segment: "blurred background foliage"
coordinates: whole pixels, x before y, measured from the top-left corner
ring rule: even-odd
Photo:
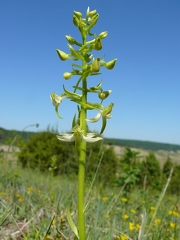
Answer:
[[[171,193],[180,194],[180,164],[172,162],[171,158],[167,156],[166,162],[162,165],[152,150],[147,156],[141,156],[141,149],[137,150],[133,150],[132,148],[126,147],[124,152],[120,157],[115,153],[112,142],[107,142],[104,140],[94,143],[87,144],[86,175],[86,181],[91,182],[97,170],[96,181],[102,184],[102,186],[107,185],[118,187],[124,187],[128,193],[130,192],[136,187],[145,189],[150,188],[158,190],[161,190],[166,183],[171,170],[173,167],[173,175],[168,190]],[[78,173],[78,165],[74,143],[68,143],[59,141],[56,136],[58,130],[50,129],[50,126],[46,131],[29,134],[27,139],[21,133],[21,135],[16,132],[12,133],[13,138],[9,137],[7,139],[7,144],[11,144],[15,137],[16,137],[15,145],[19,147],[20,151],[16,153],[19,162],[23,168],[29,168],[39,170],[46,173],[50,171],[53,176],[61,175],[65,175],[73,179]]]

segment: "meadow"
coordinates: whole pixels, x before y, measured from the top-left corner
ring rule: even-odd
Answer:
[[[39,240],[44,239],[77,239],[73,236],[68,222],[66,213],[69,211],[74,221],[77,222],[77,177],[72,175],[70,176],[63,175],[54,177],[50,171],[45,173],[27,168],[23,169],[17,160],[13,160],[9,157],[7,158],[2,154],[0,160],[0,240],[15,239]],[[178,196],[166,193],[170,179],[170,177],[161,191],[142,186],[134,189],[130,192],[125,190],[125,185],[121,187],[113,186],[105,186],[100,183],[86,182],[86,219],[88,240],[108,240],[112,239],[127,240],[180,240],[180,214],[179,207],[180,202]]]

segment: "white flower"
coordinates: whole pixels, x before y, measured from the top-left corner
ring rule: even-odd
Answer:
[[[102,140],[102,138],[100,137],[96,137],[96,134],[94,133],[87,133],[87,136],[84,136],[83,131],[79,126],[80,125],[76,125],[72,130],[72,134],[65,134],[57,135],[57,138],[61,141],[67,142],[71,142],[75,141],[76,143],[77,144],[81,142],[81,140],[85,140],[83,141],[91,143],[96,142]]]
[[[56,93],[52,93],[50,96],[50,100],[51,99],[53,105],[55,106],[55,110],[58,117],[61,118],[61,117],[58,112],[58,108],[61,102],[66,98],[67,98],[66,94],[61,94],[59,97]]]
[[[106,126],[106,119],[108,119],[112,117],[112,116],[111,112],[114,105],[114,103],[111,103],[111,104],[102,110],[99,111],[97,115],[93,118],[89,118],[85,120],[92,123],[95,122],[97,122],[102,116],[102,127],[100,133],[101,134],[102,134]]]

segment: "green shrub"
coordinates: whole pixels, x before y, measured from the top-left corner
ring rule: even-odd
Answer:
[[[58,140],[55,132],[46,131],[37,133],[30,137],[29,142],[20,145],[21,150],[18,154],[19,161],[20,161],[23,167],[28,167],[33,169],[37,168],[42,171],[52,171],[53,175],[64,174],[71,175],[78,174],[78,164],[75,150],[74,143],[69,143],[63,142]],[[116,176],[117,162],[116,156],[112,147],[107,148],[103,146],[102,142],[100,140],[99,142],[87,144],[86,176],[88,180],[92,180],[103,152],[104,153],[102,159],[100,167],[98,170],[97,179],[104,183],[108,183],[114,181]]]
[[[115,184],[115,185],[120,186],[124,185],[126,183],[125,189],[128,191],[130,191],[137,183],[139,179],[139,175],[140,171],[139,166],[139,162],[138,160],[140,152],[131,150],[130,148],[126,148],[125,152],[124,154],[120,160],[120,168],[119,177]]]
[[[156,157],[154,153],[152,152],[149,153],[149,154],[141,164],[140,167],[141,170],[140,175],[140,184],[143,184],[144,180],[145,178],[146,180],[146,185],[149,186],[153,187],[157,189],[161,189],[161,170],[159,162]]]
[[[23,167],[29,167],[34,169],[37,168],[41,170],[41,171],[45,171],[51,169],[52,169],[52,157],[56,157],[56,166],[53,170],[54,175],[65,173],[77,172],[77,167],[76,160],[76,155],[74,149],[73,144],[68,144],[60,141],[56,138],[56,134],[55,133],[47,132],[39,132],[31,137],[27,143],[27,144],[22,145],[21,150],[22,151],[18,154],[19,160],[22,164]]]
[[[169,186],[168,190],[171,194],[175,194],[179,196],[180,194],[180,165],[176,165],[175,167],[174,165],[174,170],[172,176]]]
[[[173,163],[170,157],[168,157],[163,167],[163,174],[167,179],[169,176],[170,172],[173,167]]]

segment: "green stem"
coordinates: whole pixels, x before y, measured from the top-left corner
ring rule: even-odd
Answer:
[[[79,167],[78,178],[78,219],[79,239],[81,240],[85,240],[86,238],[85,222],[84,203],[85,182],[85,171],[86,151],[86,142],[84,141],[82,141],[80,145]],[[80,125],[84,135],[86,135],[87,130],[86,123],[86,109],[82,106],[81,105],[80,121]],[[87,89],[87,85],[86,78],[82,79],[82,89]],[[87,93],[85,92],[83,92],[82,101],[84,103],[88,102],[87,101]]]
[[[85,240],[85,223],[84,204],[84,200],[85,182],[85,169],[86,151],[86,142],[84,141],[82,141],[80,147],[79,165],[78,182],[78,220],[79,232],[79,236],[80,240]],[[82,106],[80,120],[82,130],[84,131],[84,135],[86,135],[86,121],[85,123],[86,115],[86,111]],[[86,96],[84,94],[84,100],[82,99],[83,102],[87,101],[86,100]],[[86,82],[86,79],[84,79],[83,82]]]
[[[79,163],[78,182],[78,221],[79,239],[82,240],[86,240],[86,235],[85,216],[85,206],[84,202],[85,194],[85,173],[86,153],[86,143],[85,141],[81,141],[80,148]],[[86,137],[87,132],[86,117],[86,110],[84,107],[87,102],[87,90],[86,92],[87,86],[87,80],[85,76],[83,79],[82,77],[82,103],[85,103],[81,105],[80,120],[80,126],[83,131],[83,133]],[[81,31],[83,46],[86,45],[86,34],[84,34]],[[86,71],[86,61],[82,59],[82,66],[83,72]]]

